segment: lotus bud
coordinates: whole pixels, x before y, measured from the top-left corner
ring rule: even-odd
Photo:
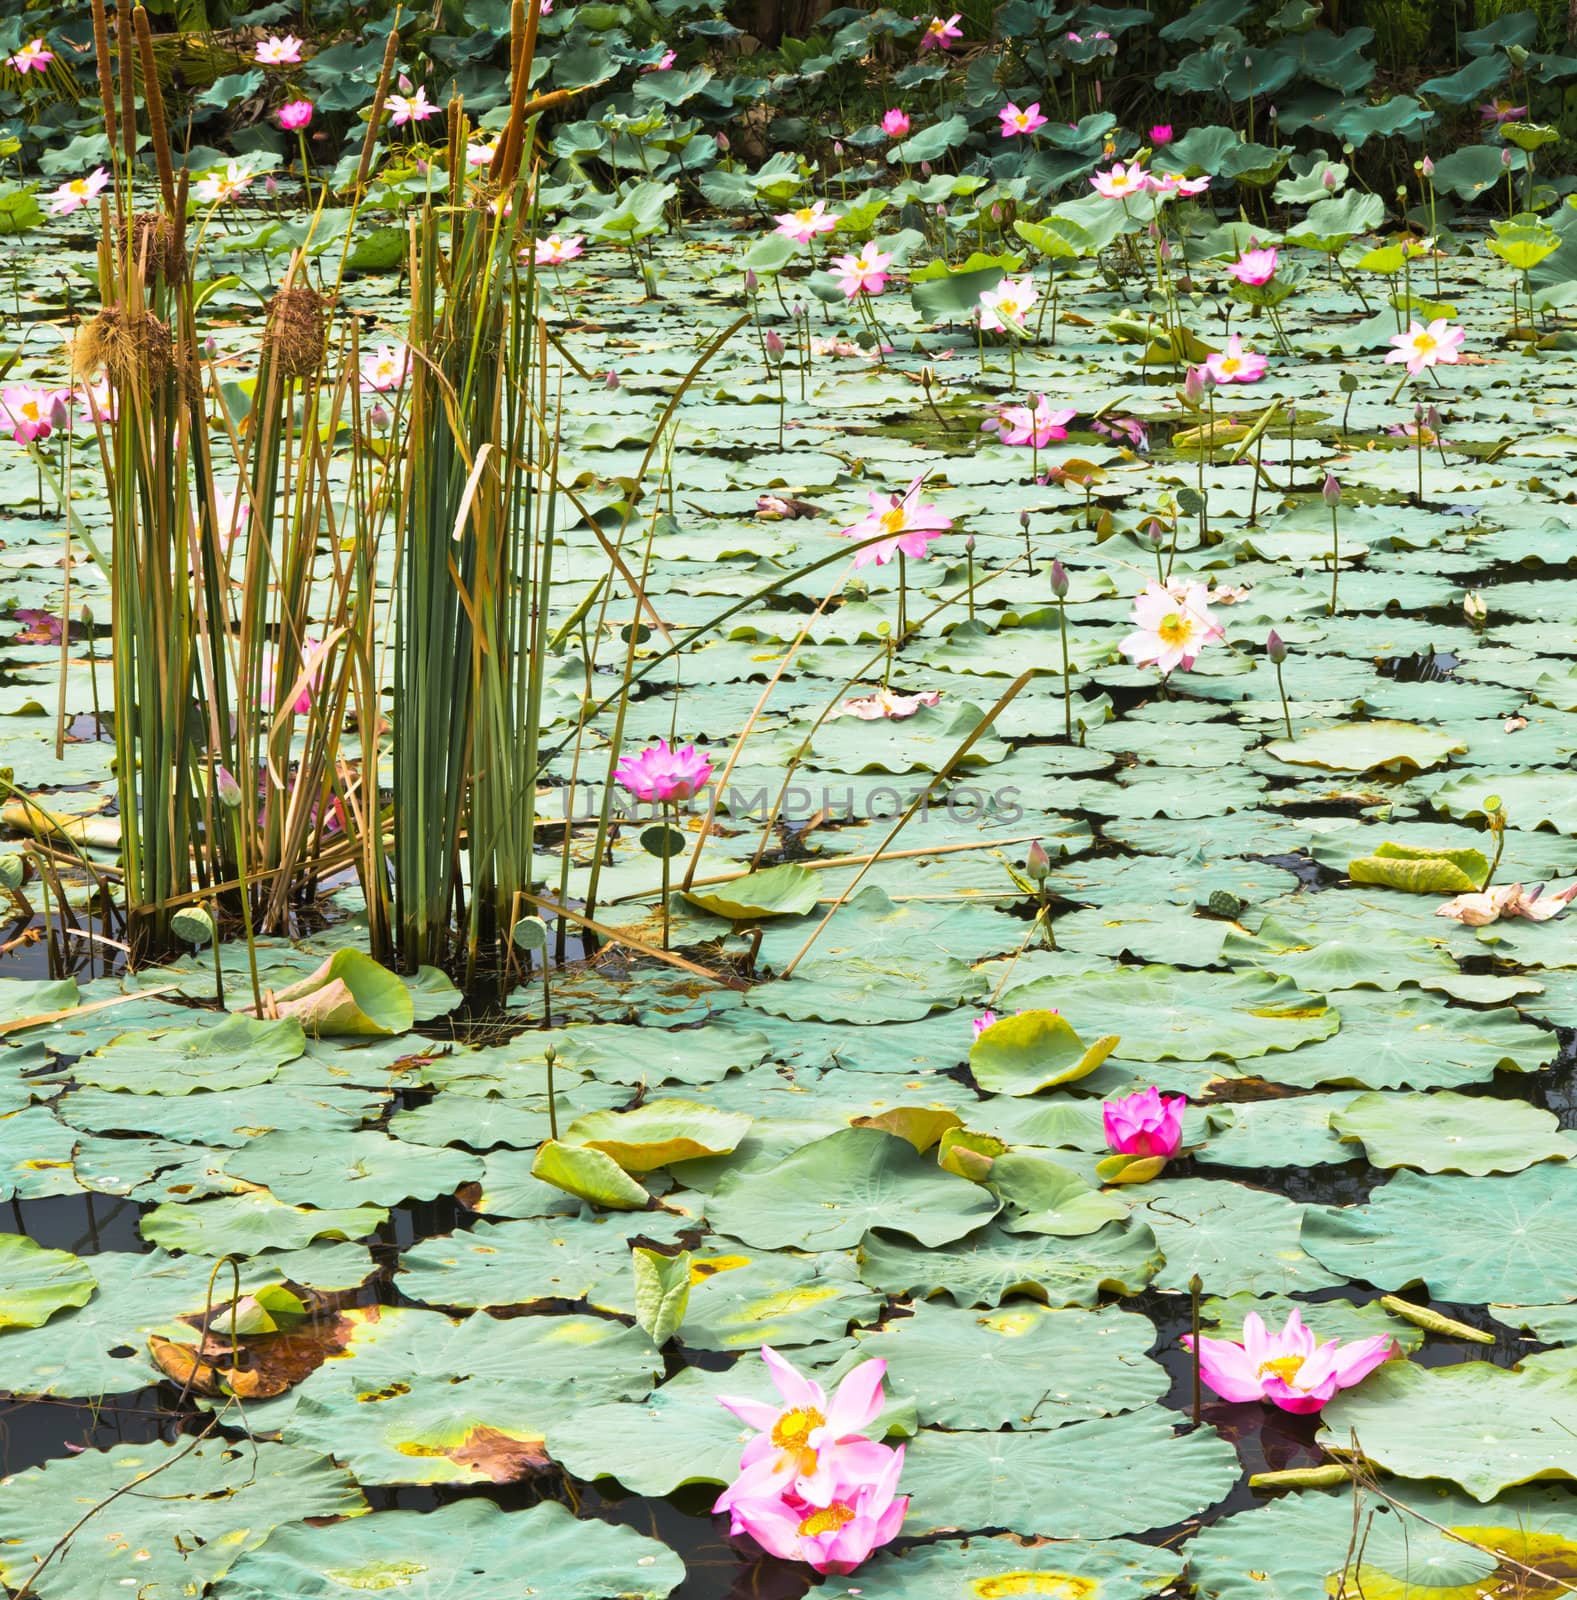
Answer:
[[[1158,250],[1160,256],[1163,261],[1171,261],[1173,254],[1172,247],[1167,239],[1163,238],[1159,241]]]
[[[965,537],[964,546],[966,553],[972,554],[976,546],[975,536],[971,534]]]
[[[753,269],[747,269],[745,275],[745,289],[748,294],[755,294],[759,287],[759,279]]]
[[[1160,230],[1158,225],[1155,221],[1151,221],[1148,225],[1147,232],[1148,236],[1152,241],[1160,237]]]
[[[1512,156],[1510,148],[1503,148],[1501,152],[1501,165],[1504,170],[1509,170],[1512,165]]]
[[[1326,505],[1333,509],[1340,504],[1342,497],[1342,491],[1340,483],[1333,473],[1327,472],[1322,488],[1322,497]]]
[[[1037,838],[1031,844],[1027,853],[1025,872],[1037,884],[1042,884],[1049,873],[1051,865],[1049,855]]]
[[[278,193],[278,183],[277,179],[273,174],[269,174],[266,178],[264,188],[267,195],[271,197]]]
[[[1066,569],[1059,559],[1054,558],[1051,566],[1050,577],[1050,585],[1053,595],[1060,600],[1065,599],[1069,591],[1070,585],[1069,576]]]
[[[614,369],[609,369],[604,380],[604,387],[610,390],[616,390],[620,388],[620,380],[617,373]]]
[[[392,414],[388,408],[380,402],[375,402],[368,411],[368,422],[375,431],[381,432],[387,429],[392,422]]]
[[[843,146],[841,141],[834,141],[833,150],[836,156],[841,157],[843,153]]]
[[[1206,394],[1206,370],[1197,366],[1192,366],[1187,369],[1183,388],[1184,398],[1190,406],[1197,408],[1203,404]]]
[[[1428,178],[1432,178],[1435,170],[1435,165],[1429,156],[1425,155],[1422,159],[1419,165],[1419,169],[1424,177]]]
[[[211,360],[217,356],[219,348],[217,340],[211,335],[205,337],[203,344],[204,356]]]
[[[1426,424],[1432,432],[1437,434],[1441,425],[1441,416],[1437,406],[1431,404],[1428,408],[1426,414]]]
[[[936,207],[936,215],[940,218],[946,218],[948,211],[945,203],[938,203]]]
[[[726,154],[730,148],[730,141],[725,133],[719,132],[714,137],[714,142],[716,147],[720,154]]]
[[[783,339],[775,330],[769,329],[765,333],[763,342],[768,355],[775,359],[781,358],[785,351],[785,344]]]
[[[1483,598],[1477,591],[1469,591],[1465,596],[1463,603],[1463,612],[1468,622],[1476,628],[1483,626],[1487,618],[1487,606]]]
[[[1027,531],[1030,525],[1030,518],[1031,514],[1027,508],[1021,508],[1018,517],[1019,524],[1022,530]]]
[[[1337,177],[1334,169],[1328,168],[1323,172],[1321,179],[1322,185],[1327,191],[1334,191],[1337,186]]]
[[[1275,629],[1271,629],[1267,637],[1265,647],[1267,655],[1273,664],[1280,665],[1286,660],[1289,652],[1286,644]]]
[[[64,430],[69,426],[70,414],[65,394],[56,393],[52,398],[49,415],[50,426],[54,430]]]
[[[927,160],[920,162],[920,168],[922,176],[929,177],[932,171],[931,163]]]
[[[215,794],[220,803],[228,809],[235,809],[240,806],[242,799],[242,791],[235,777],[222,765],[216,769],[215,784]]]

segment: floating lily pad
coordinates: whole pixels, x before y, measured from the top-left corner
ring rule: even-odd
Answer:
[[[722,1112],[692,1101],[667,1099],[648,1101],[629,1111],[598,1111],[579,1118],[565,1130],[565,1142],[594,1149],[615,1160],[626,1172],[645,1173],[674,1162],[733,1152],[751,1125],[751,1118],[742,1114]]]
[[[1361,1144],[1368,1160],[1378,1167],[1414,1167],[1426,1172],[1458,1172],[1475,1176],[1520,1171],[1542,1160],[1566,1160],[1577,1152],[1577,1146],[1558,1136],[1559,1121],[1553,1114],[1521,1102],[1466,1096],[1442,1090],[1438,1093],[1401,1095],[1369,1094],[1357,1098],[1330,1119],[1333,1130],[1347,1140]]]
[[[775,916],[801,915],[815,908],[821,891],[817,874],[797,864],[787,863],[758,872],[753,872],[712,889],[693,889],[685,897],[704,910],[731,920],[746,921]]]
[[[856,1263],[850,1256],[830,1251],[805,1257],[780,1251],[755,1255],[729,1248],[729,1241],[707,1241],[715,1246],[695,1253],[690,1263],[691,1294],[680,1337],[685,1346],[715,1350],[757,1349],[763,1344],[784,1348],[841,1339],[852,1322],[874,1319],[883,1302],[858,1279]]]
[[[969,1053],[970,1067],[978,1085],[988,1091],[1027,1096],[1085,1076],[1094,1071],[1119,1044],[1118,1035],[1110,1034],[1086,1046],[1064,1018],[1049,1010],[1030,1009],[998,1020],[980,1031]]]
[[[277,1198],[291,1205],[316,1206],[340,1204],[389,1206],[407,1199],[430,1200],[482,1175],[478,1158],[452,1149],[415,1145],[374,1132],[347,1133],[325,1130],[268,1132],[227,1158],[224,1170],[251,1183],[267,1185]]]
[[[264,1021],[233,1015],[213,1026],[170,1030],[160,1033],[126,1032],[77,1063],[72,1072],[78,1082],[98,1089],[147,1094],[182,1094],[207,1089],[242,1088],[270,1081],[283,1064],[303,1054],[306,1039],[300,1024],[293,1020]]]
[[[64,1307],[84,1305],[94,1293],[96,1280],[88,1264],[66,1251],[43,1248],[26,1237],[0,1233],[0,1328],[38,1328]]]
[[[162,1248],[215,1257],[228,1254],[253,1255],[268,1249],[301,1249],[319,1238],[357,1239],[375,1231],[389,1216],[385,1207],[368,1205],[350,1208],[317,1210],[283,1204],[266,1191],[249,1191],[240,1195],[216,1197],[189,1204],[165,1203],[148,1212],[138,1225],[143,1237]]]
[[[1287,764],[1313,766],[1332,771],[1359,774],[1382,771],[1406,774],[1428,769],[1448,760],[1452,755],[1466,753],[1467,744],[1453,734],[1407,722],[1377,719],[1341,724],[1300,734],[1291,740],[1272,740],[1266,747],[1268,754]]]

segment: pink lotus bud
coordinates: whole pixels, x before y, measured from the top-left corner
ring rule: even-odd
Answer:
[[[616,390],[620,388],[620,380],[617,373],[614,369],[609,369],[604,380],[604,386],[610,390]]]
[[[1435,165],[1429,156],[1425,155],[1420,164],[1420,170],[1425,177],[1432,177],[1435,170]]]
[[[368,424],[376,431],[382,432],[389,427],[392,421],[392,414],[382,402],[376,402],[368,409]]]
[[[1026,858],[1026,875],[1038,884],[1043,883],[1050,870],[1050,857],[1038,839],[1031,843]]]
[[[210,335],[205,337],[203,344],[204,355],[211,360],[218,354],[219,347],[217,340]]]
[[[1342,490],[1339,482],[1333,473],[1327,472],[1322,488],[1322,497],[1326,505],[1333,509],[1340,504],[1342,497]]]
[[[1206,373],[1201,367],[1192,366],[1187,369],[1183,389],[1185,400],[1192,406],[1197,407],[1203,404],[1206,393]]]
[[[1060,600],[1065,598],[1070,589],[1070,580],[1066,569],[1059,559],[1054,558],[1051,566],[1050,577],[1050,585],[1053,595]]]
[[[215,782],[215,795],[222,805],[229,809],[236,809],[242,802],[242,791],[234,776],[224,766],[219,766],[216,771]]]
[[[727,153],[730,148],[730,142],[726,133],[718,132],[714,137],[714,142],[719,153]]]
[[[1275,629],[1271,629],[1267,637],[1265,648],[1268,656],[1272,663],[1279,665],[1285,661],[1288,655],[1288,648]]]
[[[747,294],[755,294],[759,289],[759,278],[753,269],[747,269],[745,276],[745,286]]]
[[[1501,164],[1504,170],[1510,170],[1513,160],[1510,148],[1503,148],[1501,152]]]
[[[780,358],[785,352],[785,344],[782,338],[775,330],[769,329],[764,336],[764,345],[767,352],[772,358]]]
[[[277,194],[279,186],[277,179],[273,174],[269,174],[265,179],[264,187],[266,194],[272,197]]]
[[[63,430],[69,426],[70,416],[66,393],[57,392],[52,398],[49,414],[50,427],[54,430]]]
[[[1026,508],[1022,508],[1018,514],[1018,519],[1021,529],[1027,531],[1030,525],[1030,511]]]
[[[932,171],[932,167],[930,161],[922,161],[920,165],[920,169],[923,176],[929,177]]]
[[[1327,168],[1322,175],[1322,186],[1328,191],[1334,191],[1337,186],[1337,175],[1333,169]]]

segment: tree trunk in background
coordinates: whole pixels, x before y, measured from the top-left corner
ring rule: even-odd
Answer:
[[[739,0],[730,7],[732,21],[767,47],[775,46],[784,37],[803,38],[813,31],[816,23],[833,8],[832,0]]]

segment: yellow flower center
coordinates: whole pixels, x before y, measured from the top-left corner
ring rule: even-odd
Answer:
[[[1420,354],[1427,353],[1435,348],[1438,341],[1426,332],[1416,335],[1414,342],[1415,350]]]
[[[1242,364],[1239,358],[1229,356],[1222,359],[1220,366],[1223,373],[1230,375],[1236,372]]]
[[[855,1518],[856,1514],[850,1506],[840,1501],[815,1511],[801,1522],[798,1530],[801,1535],[811,1537],[836,1532]]]
[[[894,506],[882,513],[879,519],[886,534],[890,536],[896,536],[903,532],[907,524],[907,510],[900,504]],[[808,1413],[817,1416],[818,1423],[822,1420],[817,1413]]]
[[[1161,620],[1157,630],[1160,637],[1168,646],[1174,648],[1187,642],[1193,631],[1192,621],[1186,612],[1178,611],[1169,614]]]
[[[773,1426],[770,1437],[773,1444],[781,1451],[797,1458],[798,1470],[805,1473],[815,1470],[816,1453],[808,1441],[811,1433],[824,1424],[825,1418],[819,1410],[812,1407],[788,1410],[781,1414]]]
[[[1303,1358],[1296,1356],[1287,1356],[1269,1360],[1261,1364],[1258,1370],[1260,1375],[1271,1374],[1289,1385],[1294,1383],[1303,1365]]]

